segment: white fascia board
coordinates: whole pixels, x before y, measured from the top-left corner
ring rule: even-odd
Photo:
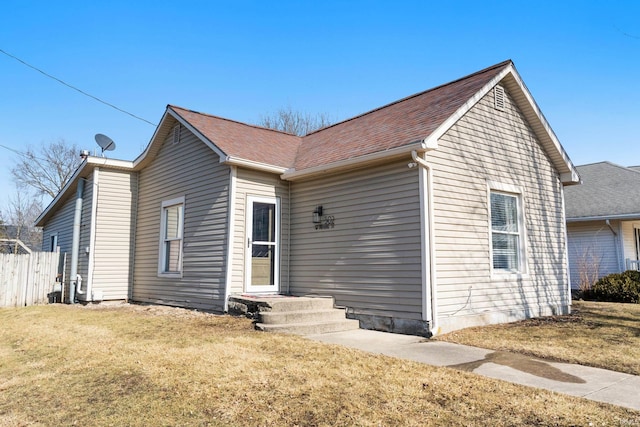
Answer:
[[[225,153],[211,141],[206,137],[199,131],[189,123],[183,119],[180,115],[170,108],[166,111],[173,117],[182,125],[195,135],[210,148],[221,158],[226,157]]]
[[[150,142],[145,149],[133,162],[133,167],[136,168],[147,156],[150,152],[152,147],[156,142],[160,131],[164,126],[169,117],[170,116],[191,132],[216,153],[221,158],[226,157],[225,153],[211,141],[173,110],[168,106],[160,123],[156,128]]]
[[[220,156],[220,163],[232,166],[238,166],[247,168],[257,170],[279,174],[287,171],[289,169],[282,167],[280,167],[250,160],[238,158],[230,156]]]
[[[370,154],[321,165],[298,171],[294,169],[288,169],[280,176],[284,180],[293,180],[309,176],[317,175],[348,168],[353,166],[360,165],[403,154],[411,154],[412,151],[423,152],[429,151],[437,148],[437,141],[431,141],[427,144],[426,140],[422,140],[404,146]]]
[[[461,118],[496,85],[509,73],[513,71],[513,65],[509,65],[500,73],[491,80],[471,98],[466,102],[453,114],[440,125],[435,131],[431,133],[425,141],[426,145],[435,144],[437,145],[437,141]]]
[[[133,169],[134,163],[133,161],[128,161],[116,159],[111,159],[107,158],[91,156],[87,158],[87,164],[95,165],[101,167],[108,167],[120,169]]]
[[[560,173],[561,182],[564,184],[574,184],[579,183],[580,179],[576,169],[551,128],[523,81],[512,64],[499,73],[437,128],[425,141],[426,145],[434,144],[461,118],[495,86],[503,80],[506,76],[511,75],[522,93],[526,99],[530,107],[545,130],[545,132],[557,153],[562,157],[564,165],[569,171]]]
[[[594,216],[586,217],[577,217],[567,218],[566,221],[568,223],[580,222],[595,221],[618,220],[633,220],[640,219],[640,212],[638,213],[611,215]]]
[[[555,133],[541,111],[536,102],[513,65],[512,65],[507,68],[515,80],[544,129],[555,149],[560,155],[569,172],[561,173],[561,179],[563,183],[570,184],[579,183],[580,180],[579,175],[568,155],[560,143]]]

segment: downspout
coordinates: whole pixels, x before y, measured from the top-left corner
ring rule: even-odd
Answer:
[[[564,191],[564,187],[562,184],[560,185],[562,196],[562,222],[564,233],[564,259],[567,270],[567,294],[566,296],[568,300],[567,303],[568,315],[571,311],[572,301],[572,286],[571,271],[569,261],[569,248],[568,231],[566,217],[566,212]]]
[[[624,269],[621,264],[620,259],[619,249],[620,243],[618,236],[618,233],[616,232],[611,224],[609,219],[606,219],[605,222],[608,227],[613,234],[614,236],[615,247],[616,257],[616,261],[618,268],[619,271],[623,271]]]
[[[75,210],[74,216],[72,240],[72,248],[70,272],[70,277],[69,300],[70,304],[75,304],[76,290],[76,285],[81,284],[81,279],[77,273],[78,269],[79,247],[80,235],[81,219],[83,203],[84,183],[84,179],[78,179],[77,188]]]
[[[436,269],[435,266],[436,260],[434,235],[433,194],[433,175],[431,166],[414,150],[411,153],[413,161],[421,166],[421,194],[426,194],[426,200],[424,200],[424,213],[426,217],[426,223],[420,228],[424,228],[423,235],[426,240],[426,244],[429,256],[429,265],[425,272],[425,288],[423,293],[426,319],[429,323],[429,327],[434,336],[439,333],[438,314]],[[422,219],[421,224],[425,222]]]

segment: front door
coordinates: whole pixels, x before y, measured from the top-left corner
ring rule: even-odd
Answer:
[[[253,293],[277,293],[279,289],[279,232],[280,223],[279,200],[275,198],[270,198],[247,196],[246,227],[245,276],[246,291]]]

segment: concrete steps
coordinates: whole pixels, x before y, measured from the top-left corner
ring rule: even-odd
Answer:
[[[255,322],[256,329],[266,331],[306,335],[359,329],[359,320],[346,319],[344,310],[335,308],[333,297],[301,297],[279,296],[263,296],[259,297],[247,296],[231,296],[229,300],[229,313],[234,314],[241,314],[253,318]]]

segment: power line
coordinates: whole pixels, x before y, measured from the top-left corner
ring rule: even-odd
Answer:
[[[137,119],[147,123],[155,127],[157,125],[145,119],[135,115],[112,104],[107,102],[80,89],[72,85],[71,85],[60,79],[47,73],[40,69],[5,51],[0,48],[0,52],[11,58],[36,71],[78,92],[99,102],[117,110],[130,116]]]

